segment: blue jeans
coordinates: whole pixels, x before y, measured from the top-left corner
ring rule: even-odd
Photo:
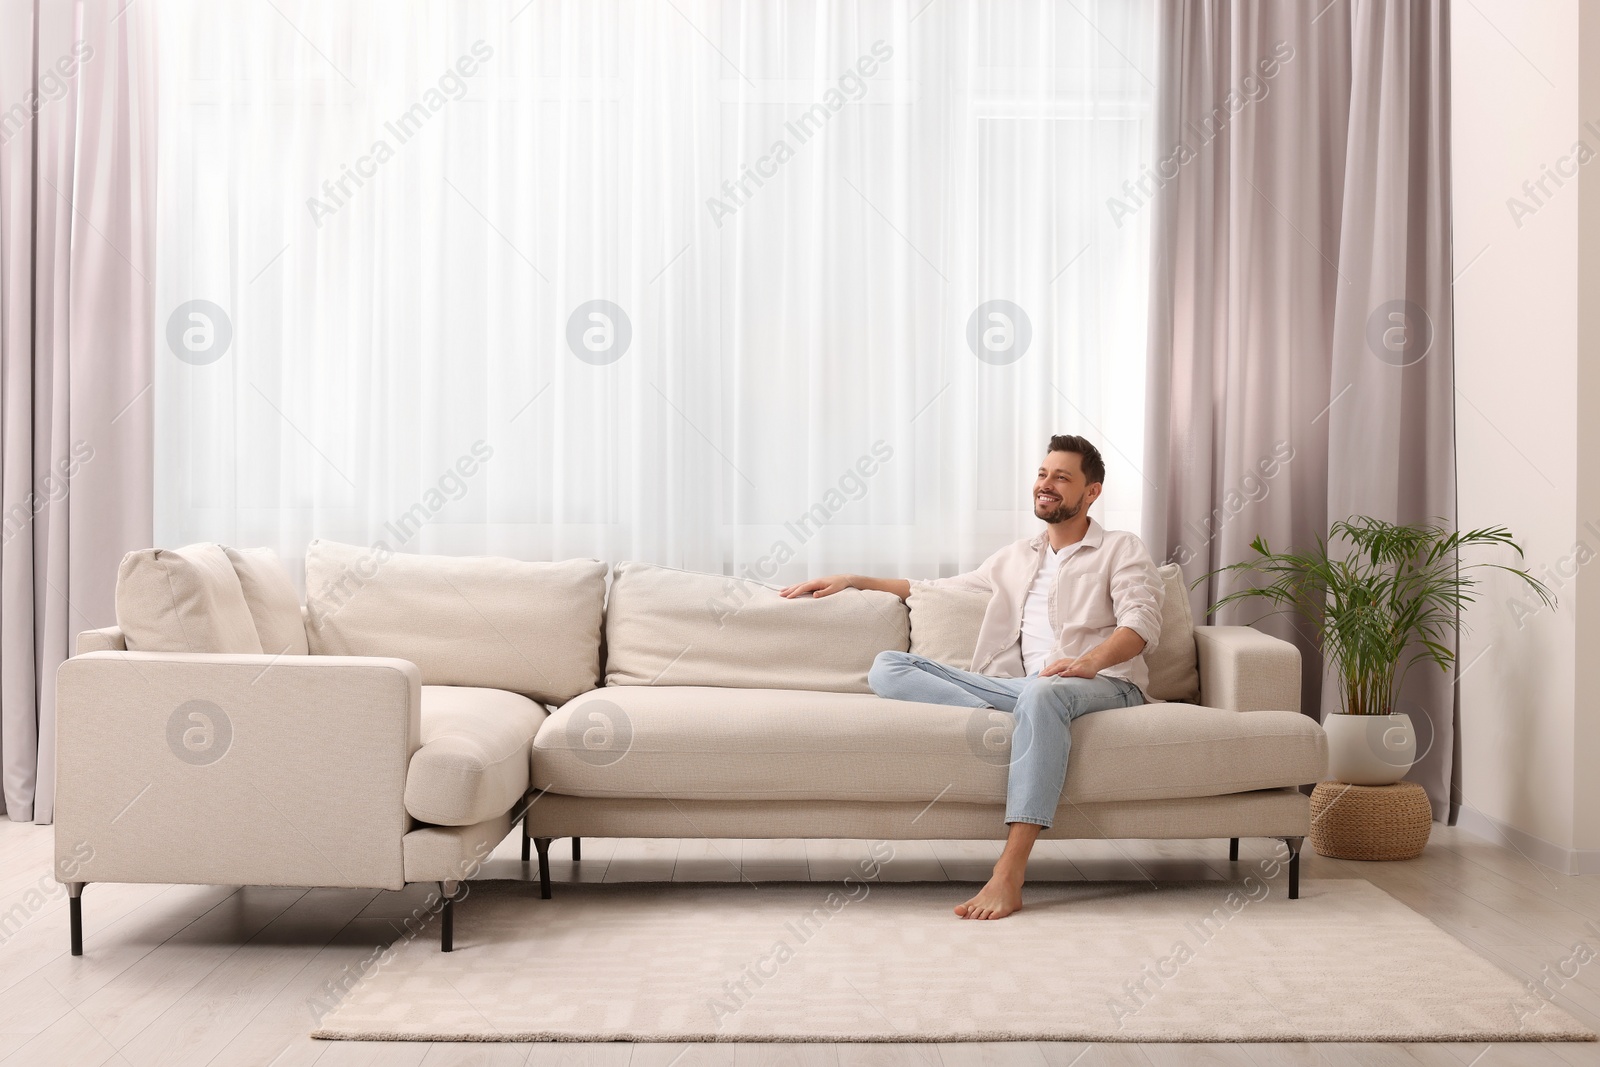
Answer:
[[[1148,701],[1137,686],[1125,680],[1103,676],[1093,678],[1055,677],[996,678],[954,668],[912,653],[887,651],[878,654],[868,675],[873,692],[885,698],[1008,712],[1015,716],[1008,776],[1006,823],[1025,822],[1050,828],[1064,785],[1071,742],[1070,723],[1074,718],[1099,710],[1142,705]]]

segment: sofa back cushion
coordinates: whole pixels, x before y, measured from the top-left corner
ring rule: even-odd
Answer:
[[[935,586],[914,588],[909,601],[910,625],[910,651],[968,671],[990,594]],[[1150,680],[1145,693],[1153,701],[1195,702],[1198,698],[1199,682],[1193,620],[1187,591],[1180,568],[1174,563],[1157,568],[1164,587],[1163,620],[1157,647],[1145,655]]]
[[[914,586],[908,602],[910,626],[910,652],[962,670],[971,670],[971,664],[990,593],[940,586]]]
[[[1189,592],[1178,564],[1165,564],[1157,569],[1164,584],[1163,614],[1159,641],[1156,648],[1145,656],[1149,677],[1146,693],[1152,700],[1194,703],[1198,701],[1199,691],[1198,662]]]
[[[309,646],[312,654],[390,656],[415,662],[425,685],[473,686],[508,690],[547,704],[559,704],[597,685],[606,567],[598,561],[528,562],[496,557],[454,557],[395,553],[381,545],[371,549],[317,539],[307,548],[306,569]]]
[[[755,581],[626,561],[616,566],[606,616],[606,685],[704,686],[870,693],[866,676],[878,651],[909,648],[907,609],[897,596],[883,592],[847,590],[825,597],[782,598],[777,590]]]
[[[175,549],[144,549],[126,553],[119,566],[115,595],[117,620],[128,650],[195,653],[260,654],[263,650],[239,580],[225,550],[217,544],[199,543]]]
[[[308,653],[308,642],[298,594],[276,553],[270,548],[239,549],[223,546],[237,577],[264,653],[275,655],[303,655]]]

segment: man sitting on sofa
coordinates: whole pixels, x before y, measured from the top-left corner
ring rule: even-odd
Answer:
[[[1020,908],[1026,861],[1041,831],[1050,826],[1065,782],[1072,720],[1089,712],[1144,704],[1148,674],[1142,653],[1158,641],[1164,590],[1145,545],[1132,533],[1104,530],[1087,512],[1103,490],[1105,467],[1098,449],[1081,436],[1054,435],[1032,488],[1035,515],[1047,524],[1044,532],[1001,548],[972,572],[915,584],[951,586],[990,593],[973,658],[973,671],[961,670],[908,652],[880,652],[868,676],[876,694],[895,699],[1006,711],[1015,715],[1007,790],[1007,842],[987,884],[954,912],[964,919],[999,919]],[[912,581],[836,574],[785,588],[782,596],[825,596],[847,588],[878,590],[909,598]]]

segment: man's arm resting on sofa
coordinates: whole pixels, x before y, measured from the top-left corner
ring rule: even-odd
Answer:
[[[420,672],[406,660],[369,657],[234,655],[100,651],[71,658],[57,675],[57,854],[73,860],[70,881],[107,881],[396,887],[404,882],[401,839],[410,827],[403,800],[408,762],[420,743]]]
[[[851,588],[862,590],[889,592],[905,601],[910,596],[911,582],[905,579],[880,579],[861,575],[839,574],[792,585],[781,590],[780,594],[786,598],[792,598],[810,593],[817,597],[822,597]]]
[[[1300,711],[1301,659],[1299,651],[1294,645],[1246,626],[1200,625],[1195,628],[1202,705],[1239,711],[1276,710]]]

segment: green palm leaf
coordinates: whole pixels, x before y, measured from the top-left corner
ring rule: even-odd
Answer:
[[[1267,614],[1296,614],[1310,624],[1327,666],[1339,674],[1346,713],[1388,714],[1411,666],[1426,662],[1448,671],[1456,660],[1451,644],[1463,609],[1475,602],[1480,570],[1508,572],[1532,589],[1546,607],[1556,605],[1551,590],[1523,569],[1491,562],[1462,563],[1463,552],[1510,549],[1522,560],[1523,551],[1503,525],[1456,532],[1437,522],[1402,525],[1366,516],[1354,516],[1334,523],[1311,551],[1275,553],[1261,536],[1250,542],[1254,557],[1209,572],[1193,584],[1221,575],[1236,574],[1256,582],[1223,596],[1210,608],[1210,616],[1233,602],[1264,601],[1277,609]],[[1345,546],[1336,556],[1333,544]]]

